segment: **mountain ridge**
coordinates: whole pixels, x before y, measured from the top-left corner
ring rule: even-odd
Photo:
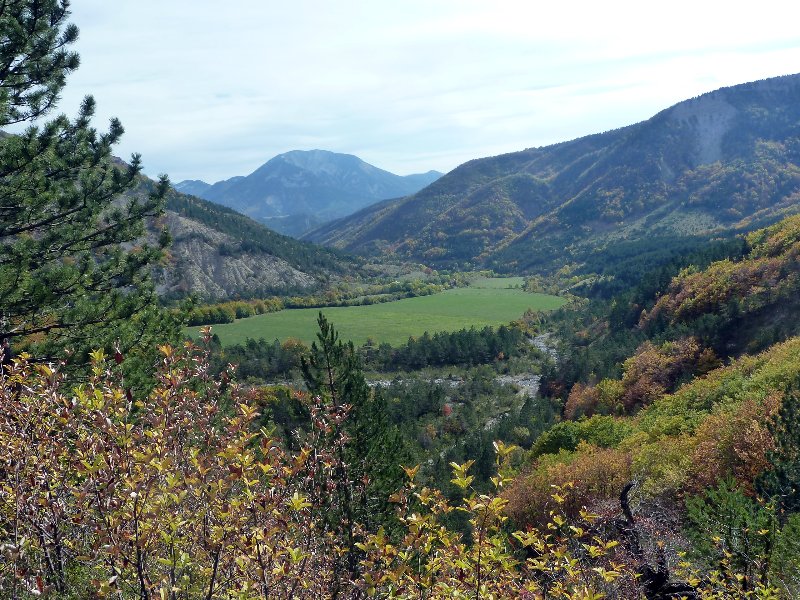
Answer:
[[[369,164],[354,155],[337,153],[324,150],[293,150],[274,157],[246,176],[237,176],[211,184],[196,180],[186,180],[175,185],[175,189],[230,207],[283,233],[297,235],[309,227],[350,214],[376,201],[411,194],[423,188],[442,175],[435,171],[404,176],[399,176]]]
[[[179,192],[200,197],[204,191],[211,187],[212,185],[202,180],[184,180],[176,184],[173,184],[174,189]]]
[[[800,143],[800,75],[789,75],[716,90],[666,108],[646,121],[552,145],[469,161],[414,195],[395,201],[385,201],[308,233],[304,239],[364,254],[383,254],[418,260],[440,267],[488,266],[502,270],[551,270],[582,259],[618,240],[645,240],[659,236],[690,237],[772,222],[796,208],[800,179]]]
[[[323,285],[332,277],[357,269],[356,262],[342,253],[297,240],[277,233],[260,223],[227,207],[172,189],[168,192],[164,214],[149,224],[149,237],[153,242],[165,228],[173,239],[165,258],[153,273],[157,291],[163,298],[172,299],[194,295],[204,300],[220,300],[306,293]],[[143,176],[130,194],[141,194],[151,190],[156,183]]]

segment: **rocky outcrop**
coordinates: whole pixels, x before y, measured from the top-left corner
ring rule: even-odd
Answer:
[[[189,218],[167,211],[162,222],[169,230],[173,239],[165,265],[156,276],[159,294],[176,296],[192,293],[204,298],[221,299],[265,295],[281,291],[312,288],[317,283],[314,277],[293,267],[286,261],[269,254],[242,250],[241,242],[228,235]]]

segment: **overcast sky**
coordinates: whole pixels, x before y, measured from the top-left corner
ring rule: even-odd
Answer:
[[[800,1],[675,1],[665,2],[490,0],[152,0],[72,0],[72,20],[80,29],[81,68],[71,76],[59,109],[74,115],[83,95],[93,94],[98,102],[97,127],[105,127],[108,117],[119,116],[127,132],[116,151],[122,157],[141,152],[147,175],[167,173],[174,182],[199,178],[209,182],[249,173],[276,154],[295,149],[323,149],[354,154],[376,166],[404,175],[434,169],[447,172],[466,160],[563,141],[641,121],[676,102],[724,86],[800,71]]]

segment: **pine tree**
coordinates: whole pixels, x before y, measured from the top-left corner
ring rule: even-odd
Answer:
[[[367,479],[365,515],[375,517],[379,521],[387,519],[394,510],[386,500],[405,482],[401,463],[409,458],[406,448],[396,427],[390,423],[385,397],[377,391],[370,389],[366,382],[360,358],[351,341],[345,344],[341,342],[335,329],[320,311],[318,318],[319,331],[316,342],[312,343],[310,357],[302,359],[302,371],[309,391],[338,406],[346,405],[350,407],[344,427],[348,440],[347,447],[347,462],[351,465],[353,477],[358,480]]]
[[[404,480],[402,465],[409,457],[397,428],[389,422],[385,398],[369,389],[364,377],[361,362],[352,343],[342,344],[335,329],[320,311],[318,318],[319,332],[307,359],[302,357],[301,367],[308,390],[336,409],[348,410],[346,417],[342,422],[341,431],[332,431],[332,439],[343,433],[345,441],[339,456],[340,466],[336,474],[335,497],[330,498],[330,505],[326,511],[331,527],[342,540],[342,544],[347,550],[342,568],[351,579],[357,577],[359,569],[357,544],[363,531],[375,531],[379,526],[391,530],[396,524],[394,516],[395,508],[388,498],[402,487]]]
[[[779,529],[772,506],[765,506],[744,494],[733,479],[720,480],[716,487],[707,489],[701,496],[688,497],[686,501],[688,526],[687,533],[693,544],[694,551],[713,568],[729,569],[746,576],[748,586],[754,582],[769,583],[769,573]]]
[[[78,37],[77,27],[67,23],[69,4],[66,0],[4,0],[0,5],[0,129],[17,123],[30,123],[24,133],[0,137],[0,338],[10,338],[14,351],[28,350],[38,359],[52,359],[71,349],[72,363],[83,362],[91,348],[116,347],[124,353],[174,329],[156,308],[154,290],[149,278],[149,268],[160,256],[167,237],[145,244],[145,220],[161,213],[169,181],[164,176],[150,193],[133,193],[142,166],[136,154],[127,166],[114,159],[110,151],[124,131],[117,119],[112,119],[108,132],[99,134],[90,124],[96,103],[88,96],[74,121],[62,115],[42,122],[55,105],[69,73],[78,68],[79,58],[69,47]]]

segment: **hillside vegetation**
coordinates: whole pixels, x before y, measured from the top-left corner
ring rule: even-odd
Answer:
[[[564,360],[547,375],[544,390],[563,405],[563,420],[539,437],[529,448],[522,470],[506,494],[509,513],[517,523],[542,524],[554,504],[545,486],[572,484],[578,500],[568,511],[587,505],[601,514],[614,504],[626,482],[637,482],[632,494],[648,538],[660,538],[673,552],[688,547],[711,562],[725,560],[796,586],[800,572],[795,534],[797,521],[797,407],[800,384],[800,341],[796,308],[800,218],[792,217],[747,235],[744,256],[714,261],[704,267],[685,267],[663,285],[651,290],[646,301],[635,291],[609,302],[594,302],[573,314],[561,313],[552,324],[564,318]],[[752,554],[761,553],[761,563],[753,562]],[[747,530],[762,525],[757,534]]]
[[[354,252],[409,257],[435,265],[483,265],[506,271],[553,270],[567,263],[581,264],[600,251],[617,254],[628,245],[628,256],[617,256],[617,260],[676,247],[684,249],[723,231],[754,228],[795,210],[800,184],[798,133],[800,110],[800,76],[792,75],[722,89],[682,102],[643,122],[628,127],[567,142],[465,163],[416,195],[375,205],[307,235],[308,239]]]

